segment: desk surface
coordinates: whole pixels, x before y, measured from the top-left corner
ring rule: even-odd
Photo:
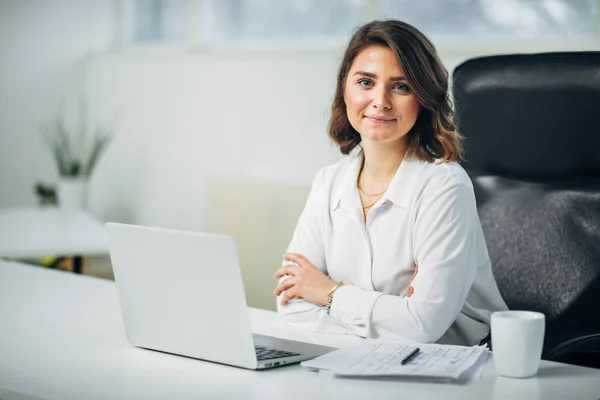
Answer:
[[[450,384],[384,380],[334,378],[326,374],[310,372],[297,365],[261,371],[252,371],[131,347],[126,341],[114,282],[47,269],[0,261],[0,399],[188,399],[311,399],[318,398],[429,399],[443,396],[445,400],[458,399],[597,399],[600,394],[600,370],[590,369],[543,361],[537,377],[523,380],[497,377],[490,358],[485,365],[482,380],[474,382]],[[259,333],[333,346],[348,345],[362,340],[355,337],[306,333],[283,326],[276,313],[263,310],[249,309],[254,330]]]
[[[0,257],[15,258],[26,258],[52,255],[57,256],[88,255],[103,255],[108,254],[108,246],[103,223],[92,216],[78,209],[64,209],[53,207],[38,208],[16,208],[0,209]]]

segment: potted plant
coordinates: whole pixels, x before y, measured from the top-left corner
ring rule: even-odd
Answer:
[[[78,105],[76,127],[70,127],[65,116],[64,107],[52,121],[42,126],[42,136],[52,152],[59,174],[59,181],[57,189],[58,204],[63,207],[73,207],[84,208],[87,201],[87,188],[89,180],[101,156],[106,149],[112,137],[111,130],[97,126],[92,129],[88,129],[88,111],[87,102],[81,98]]]

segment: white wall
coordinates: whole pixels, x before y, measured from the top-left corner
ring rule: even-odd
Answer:
[[[338,150],[328,143],[326,128],[338,59],[337,54],[299,56],[295,54],[230,56],[181,55],[167,58],[110,54],[96,56],[90,63],[88,79],[89,92],[97,114],[120,114],[118,128],[114,140],[94,175],[92,209],[106,219],[118,218],[153,225],[199,229],[203,228],[206,184],[215,180],[252,180],[308,186],[318,168],[339,159]]]
[[[40,135],[39,125],[56,111],[60,98],[79,83],[85,56],[89,53],[107,48],[111,44],[114,19],[114,0],[0,0],[0,207],[32,205],[36,202],[33,189],[36,180],[54,181],[57,177],[56,168]]]

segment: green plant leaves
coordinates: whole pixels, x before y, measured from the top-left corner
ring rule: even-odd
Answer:
[[[64,116],[60,115],[56,117],[52,123],[46,124],[41,127],[42,137],[49,146],[56,163],[60,175],[66,177],[76,177],[82,175],[89,178],[98,162],[100,157],[106,149],[112,138],[112,131],[106,128],[95,128],[91,144],[86,147],[86,142],[88,111],[87,103],[84,99],[80,99],[79,106],[79,114],[76,131],[69,132]]]

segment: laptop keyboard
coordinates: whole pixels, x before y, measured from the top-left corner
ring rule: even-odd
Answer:
[[[296,356],[301,355],[298,353],[291,352],[260,346],[255,346],[256,355],[258,360],[260,361],[278,358]]]

